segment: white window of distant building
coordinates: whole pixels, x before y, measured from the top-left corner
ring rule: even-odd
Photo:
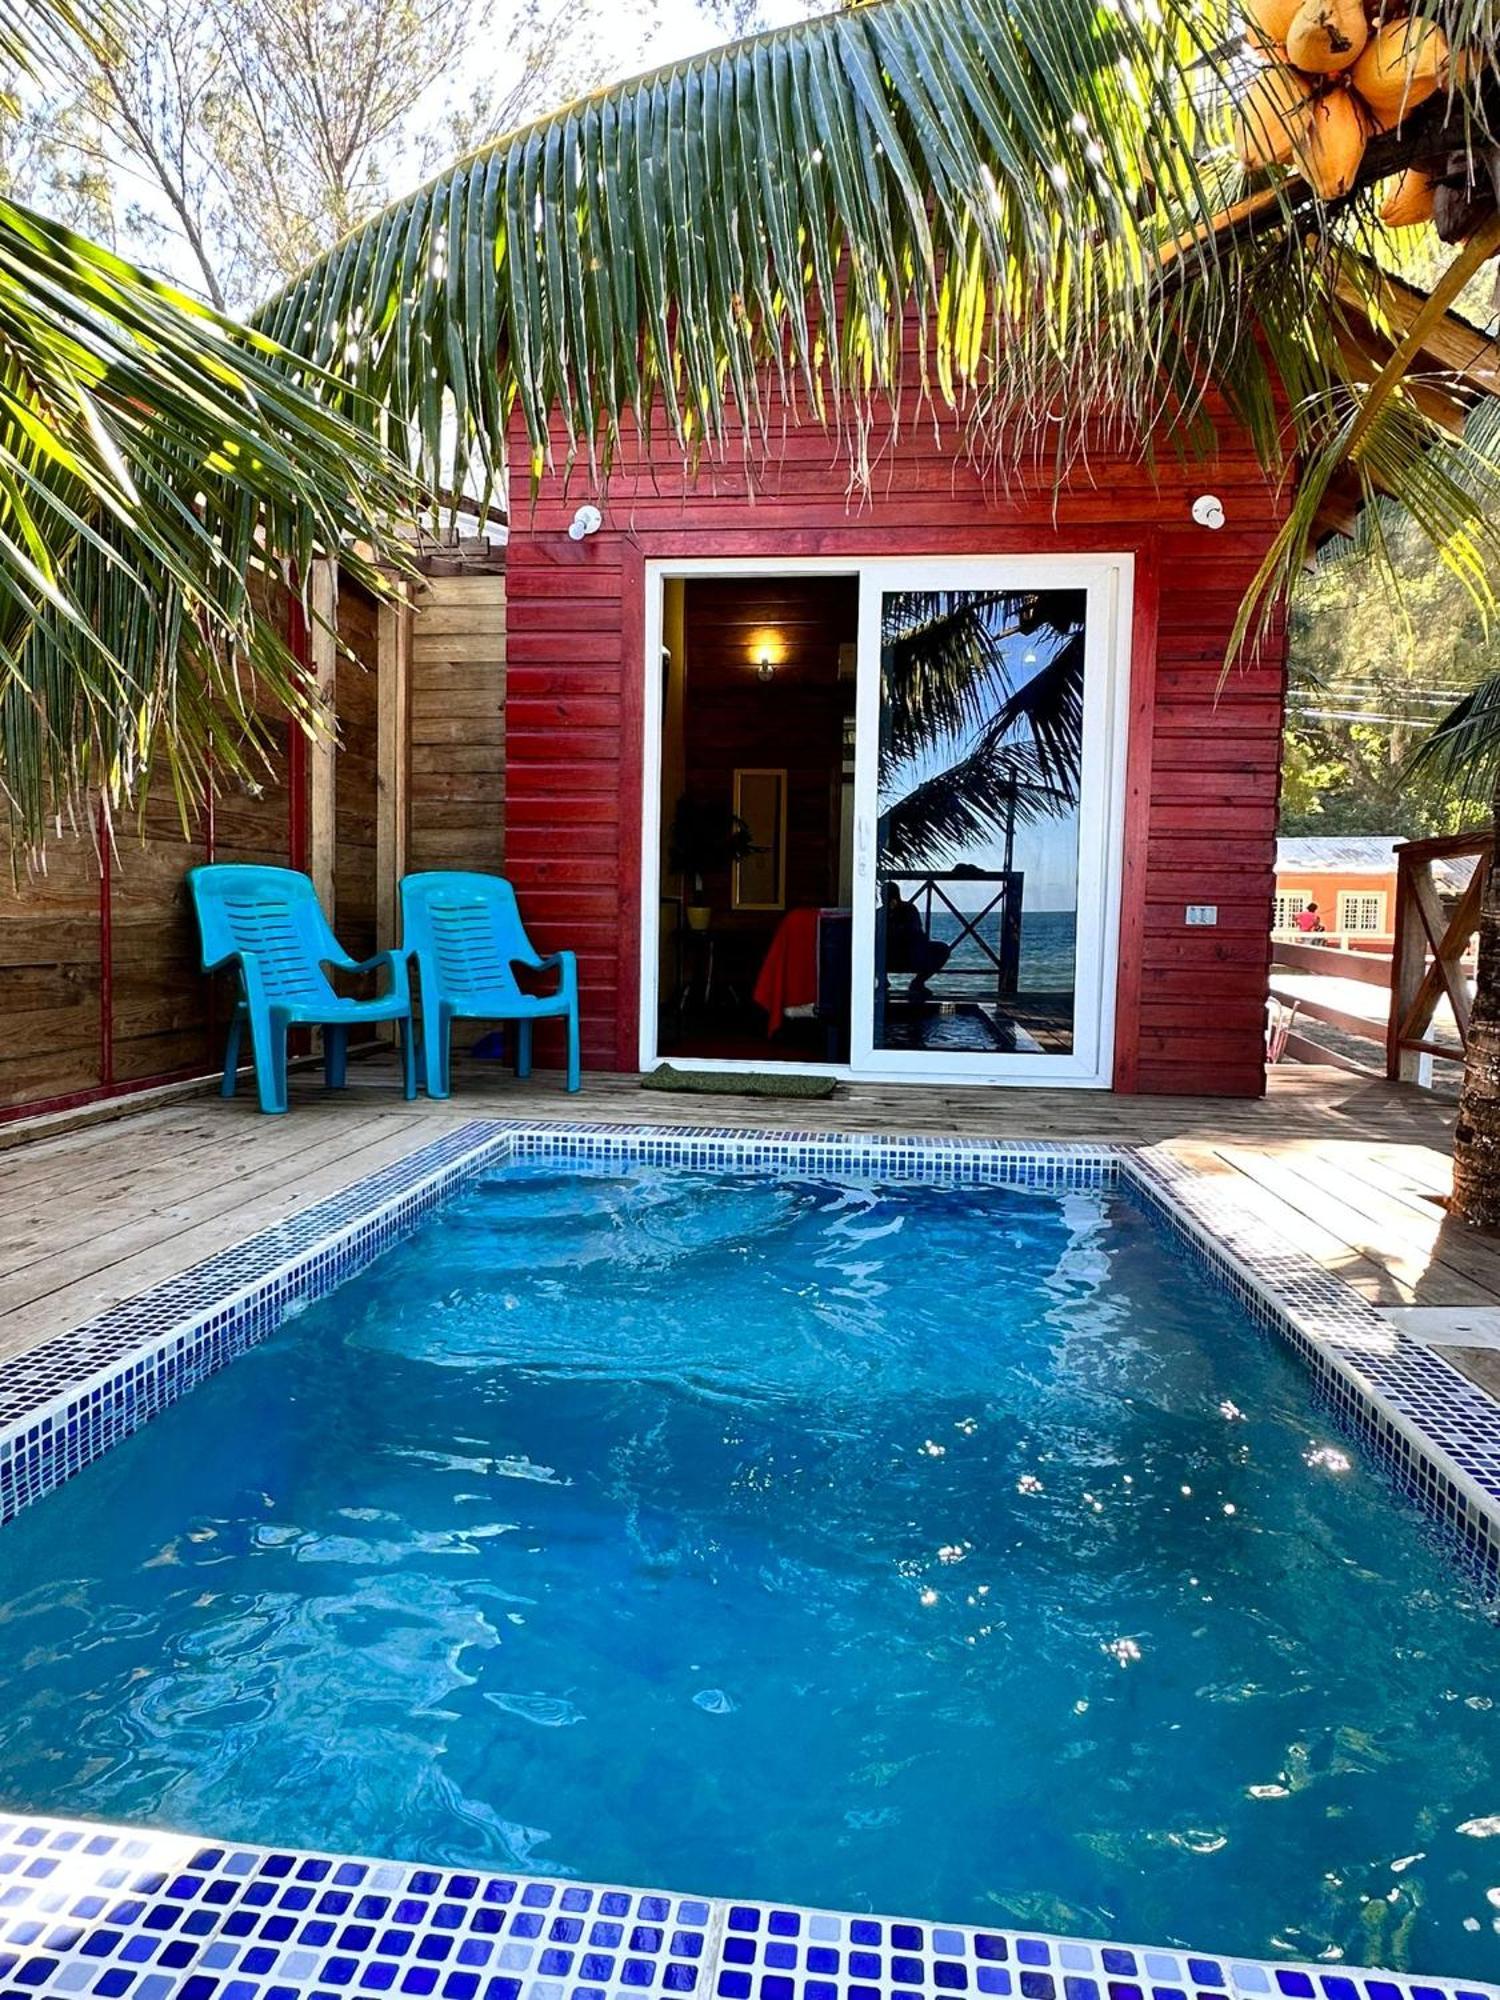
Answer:
[[[1295,930],[1297,916],[1304,907],[1307,899],[1304,895],[1293,892],[1276,891],[1274,895],[1272,929],[1277,932]]]
[[[1386,931],[1386,908],[1387,898],[1385,892],[1339,891],[1337,906],[1337,929],[1346,933],[1380,934]]]

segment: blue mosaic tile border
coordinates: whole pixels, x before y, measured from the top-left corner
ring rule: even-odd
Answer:
[[[971,1185],[1010,1185],[1054,1190],[1112,1185],[1119,1173],[1123,1150],[1107,1144],[847,1134],[738,1127],[674,1126],[516,1121],[502,1124],[518,1156],[566,1160],[602,1160],[745,1171],[770,1170],[811,1175],[858,1174],[893,1181]]]
[[[506,1152],[510,1138],[492,1121],[471,1121],[337,1194],[48,1341],[8,1364],[0,1376],[0,1524],[52,1489],[279,1325],[290,1301],[320,1298],[377,1256],[462,1181]]]
[[[1052,1936],[581,1884],[567,1881],[223,1843],[171,1833],[0,1814],[0,2000],[85,1996],[116,2000],[350,2000],[366,1995],[437,1996],[437,2000],[912,2000],[1328,2000],[1500,2000],[1500,1986],[1338,1967],[1278,1964]]]

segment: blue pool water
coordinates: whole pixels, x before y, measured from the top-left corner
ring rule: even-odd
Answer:
[[[665,1170],[560,1171],[539,1163],[506,1170],[0,1533],[0,1803],[291,1843],[1161,1941],[1500,1976],[1500,1637],[1443,1553],[1311,1402],[1304,1378],[1124,1195],[831,1187]]]

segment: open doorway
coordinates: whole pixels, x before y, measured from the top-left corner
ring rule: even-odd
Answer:
[[[663,583],[657,1051],[667,1059],[780,1064],[847,1064],[850,1048],[858,576],[770,575],[667,577]]]

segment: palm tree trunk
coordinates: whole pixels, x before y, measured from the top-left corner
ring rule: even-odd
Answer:
[[[1500,864],[1500,785],[1498,781],[1490,804],[1496,839],[1484,886],[1479,928],[1476,984],[1454,1142],[1452,1214],[1475,1227],[1500,1230]]]

